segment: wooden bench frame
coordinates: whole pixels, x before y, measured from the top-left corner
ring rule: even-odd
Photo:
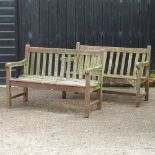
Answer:
[[[103,74],[104,80],[104,82],[105,84],[107,79],[109,83],[113,82],[114,83],[119,83],[123,84],[127,83],[132,85],[135,88],[136,92],[128,93],[130,92],[121,92],[108,90],[107,91],[105,87],[103,91],[105,93],[115,94],[124,95],[136,96],[136,106],[139,107],[140,103],[142,97],[145,97],[145,100],[148,101],[149,97],[149,80],[151,51],[151,46],[149,46],[146,48],[132,48],[116,47],[100,46],[80,45],[80,42],[77,42],[76,47],[76,49],[89,50],[99,50],[103,49],[103,68],[104,76]],[[105,67],[107,59],[107,53],[110,52],[109,64],[107,73],[105,73]],[[120,74],[118,76],[118,72],[120,55],[121,51],[123,54],[122,58],[122,62],[123,62],[120,70]],[[114,67],[114,71],[112,75],[111,72],[111,71],[114,52],[116,53],[116,57]],[[126,75],[123,75],[126,61],[125,63],[127,52],[129,55],[127,67]],[[134,66],[133,71],[133,75],[131,75],[131,68],[133,60],[132,61],[133,56],[133,52],[136,55],[135,58]],[[145,93],[141,93],[141,87],[143,83],[145,87]],[[138,61],[140,57],[140,53],[142,56],[141,55],[141,60],[139,63]],[[144,72],[145,69],[145,74]]]
[[[31,47],[30,45],[26,45],[25,55],[25,59],[21,61],[17,62],[7,63],[6,66],[6,81],[7,89],[6,87],[7,93],[7,104],[10,109],[12,106],[12,102],[11,100],[17,97],[23,96],[23,101],[26,102],[28,101],[28,88],[33,88],[50,90],[52,89],[62,91],[62,98],[66,98],[66,91],[73,92],[78,92],[84,94],[85,94],[84,115],[84,117],[88,118],[89,117],[90,109],[92,105],[97,105],[97,109],[101,109],[102,97],[102,81],[103,77],[102,68],[103,56],[102,52],[97,51],[93,50],[85,51],[86,50],[65,49],[47,48]],[[49,58],[50,60],[51,55],[54,54],[58,54],[63,55],[70,54],[75,56],[76,55],[88,55],[93,57],[96,53],[98,56],[100,60],[99,65],[91,68],[87,68],[81,72],[78,73],[81,74],[81,78],[85,77],[85,86],[68,85],[58,84],[53,83],[53,84],[46,82],[48,83],[44,83],[29,81],[21,81],[20,79],[16,78],[17,79],[11,77],[12,68],[22,66],[24,67],[24,75],[28,76],[31,72],[33,77],[34,63],[34,54],[38,54],[37,59],[39,55],[38,53],[43,53],[43,58],[42,71],[41,75],[45,76],[46,65],[45,64],[47,63],[45,58],[47,53],[49,54]],[[98,87],[91,88],[90,85],[92,75],[98,76],[98,79],[100,83]],[[11,86],[14,86],[23,87],[23,92],[19,94],[12,96],[11,90]],[[98,92],[97,93],[97,98],[96,100],[91,102],[90,97],[91,92],[95,91]],[[65,72],[67,79],[72,80],[70,76],[71,73],[68,73],[66,69],[66,72],[63,67],[63,64],[61,64],[63,74],[64,76],[64,71]],[[49,60],[48,69],[49,71],[51,68],[50,64],[52,64]],[[69,68],[68,64],[69,62],[71,66],[71,61],[66,63]],[[56,70],[58,73],[58,66],[57,64]],[[36,75],[38,71],[36,65]],[[70,60],[68,55],[66,59]],[[32,53],[31,60],[30,62],[30,56]],[[41,60],[39,59],[38,58],[37,63]],[[63,60],[65,61],[66,56]],[[33,64],[32,68],[31,69],[31,65]],[[55,59],[56,65],[56,60],[56,56]],[[76,69],[75,68],[74,73]],[[48,76],[51,77],[51,75]]]

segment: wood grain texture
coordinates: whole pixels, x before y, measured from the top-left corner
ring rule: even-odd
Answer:
[[[126,84],[126,83],[130,84],[135,88],[136,92],[137,93],[134,93],[136,97],[136,106],[139,106],[141,97],[145,96],[145,99],[148,100],[149,92],[149,87],[148,83],[149,75],[150,53],[151,47],[145,48],[131,48],[117,47],[97,46],[83,45],[79,45],[81,43],[78,43],[78,48],[78,49],[89,50],[101,50],[103,49],[103,75],[103,80],[106,81],[106,80],[110,83],[114,83],[118,84],[118,83],[122,84]],[[145,86],[145,93],[141,94],[140,90],[142,82]],[[129,93],[122,92],[121,94],[128,94],[129,96]],[[107,92],[111,93],[112,92],[106,91],[104,92],[108,93]],[[119,92],[115,91],[116,95],[117,94]],[[141,62],[139,62],[140,60],[140,56],[141,58]],[[144,76],[144,70],[146,74]],[[125,42],[128,40],[124,41]]]
[[[102,68],[101,61],[102,56],[101,52],[93,50],[86,51],[84,50],[67,49],[45,48],[34,47],[30,47],[24,60],[18,62],[10,63],[6,64],[7,70],[7,105],[11,106],[11,99],[18,97],[23,96],[23,101],[26,102],[28,101],[28,88],[46,89],[49,90],[53,89],[62,91],[62,97],[66,99],[66,91],[84,93],[85,95],[85,102],[84,106],[85,108],[84,113],[84,117],[89,117],[90,109],[90,93],[94,91],[101,90],[101,86],[102,74],[101,70]],[[11,68],[19,66],[24,66],[26,63],[30,69],[30,73],[22,75],[15,79],[11,79]],[[13,96],[11,96],[11,86],[23,87],[23,92]],[[94,76],[100,76],[100,80],[90,80],[91,75],[92,71]],[[99,107],[99,95],[98,98],[98,102],[94,101]],[[93,68],[89,69],[91,62],[93,67]],[[85,73],[89,74],[88,78]],[[31,60],[29,65],[28,60]],[[95,65],[100,64],[100,67]],[[53,73],[51,72],[53,68]],[[76,75],[79,74],[79,76]]]

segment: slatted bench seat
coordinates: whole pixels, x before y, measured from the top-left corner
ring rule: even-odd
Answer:
[[[103,68],[104,76],[103,74],[104,79],[104,83],[117,84],[131,84],[135,89],[136,90],[131,93],[119,92],[106,90],[106,88],[105,87],[103,92],[108,93],[124,94],[136,96],[136,106],[138,107],[140,103],[141,99],[141,97],[145,96],[145,100],[148,100],[149,96],[149,76],[150,64],[151,46],[148,46],[148,48],[131,48],[115,47],[95,46],[84,45],[80,45],[80,42],[77,42],[76,49],[83,50],[99,50],[103,49]],[[141,89],[139,88],[144,85],[145,87],[145,92],[141,94]]]
[[[18,62],[6,63],[6,73],[7,95],[7,103],[9,107],[12,107],[12,99],[23,95],[23,100],[24,102],[28,101],[28,88],[34,88],[51,90],[52,89],[62,91],[62,97],[66,99],[66,91],[83,93],[85,96],[84,117],[89,117],[90,110],[92,105],[97,105],[97,109],[101,109],[102,95],[102,81],[103,75],[102,68],[103,56],[102,52],[93,50],[89,50],[87,51],[83,50],[67,49],[47,48],[31,47],[30,45],[26,45],[25,58],[24,60]],[[11,77],[12,67],[19,67],[23,65],[23,74],[16,78]],[[12,96],[11,91],[11,86],[23,87],[23,92],[19,94]],[[97,100],[90,102],[90,94],[95,91],[97,94]]]

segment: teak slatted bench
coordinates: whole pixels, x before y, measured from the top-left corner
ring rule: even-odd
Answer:
[[[151,45],[146,48],[132,48],[114,47],[94,46],[84,45],[80,45],[80,42],[77,42],[76,47],[76,49],[83,50],[99,50],[103,49],[103,71],[104,83],[109,83],[130,84],[135,88],[135,92],[131,93],[127,92],[122,92],[106,90],[105,87],[103,92],[108,93],[123,94],[136,96],[136,106],[138,107],[140,103],[141,97],[145,96],[145,100],[148,101],[149,95],[149,77],[150,65]],[[145,85],[145,93],[141,93],[141,89],[140,89],[142,85]]]
[[[102,68],[103,54],[97,50],[91,50],[85,51],[87,50],[64,49],[48,48],[34,47],[30,47],[30,45],[26,45],[25,55],[25,59],[21,61],[17,62],[7,63],[6,66],[6,73],[7,95],[7,103],[9,107],[12,107],[11,99],[21,96],[23,96],[23,101],[28,101],[28,88],[35,88],[51,90],[51,89],[58,90],[62,91],[62,97],[66,99],[66,91],[83,93],[85,96],[84,117],[89,117],[90,109],[92,105],[97,105],[97,109],[101,109],[102,95],[102,81],[103,77]],[[23,75],[22,75],[17,78],[13,78],[11,75],[11,71],[13,67],[18,67],[23,65],[24,69]],[[23,92],[19,94],[12,96],[11,93],[11,86],[23,87]],[[98,92],[97,93],[97,100],[90,102],[90,93],[94,91]]]

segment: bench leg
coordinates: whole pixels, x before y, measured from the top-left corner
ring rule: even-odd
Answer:
[[[145,91],[146,95],[145,96],[145,101],[148,101],[149,99],[149,79],[148,79],[145,84]]]
[[[6,95],[7,101],[7,106],[8,108],[12,108],[11,95],[11,85],[7,83],[6,89],[7,93],[7,97]]]
[[[140,82],[137,82],[136,87],[136,107],[139,107],[141,99],[140,94]]]
[[[99,101],[97,104],[97,110],[101,110],[102,102],[102,90],[100,88],[97,92],[97,98]]]
[[[28,100],[28,89],[29,88],[25,87],[23,89],[24,94],[23,97],[23,102],[27,102]]]
[[[62,99],[66,99],[66,91],[62,91]]]
[[[85,103],[84,112],[84,116],[85,118],[89,118],[90,110],[90,92],[86,92],[85,95]]]
[[[11,86],[10,81],[11,73],[10,68],[7,67],[6,70],[6,97],[7,107],[10,108],[12,107],[11,96]]]

